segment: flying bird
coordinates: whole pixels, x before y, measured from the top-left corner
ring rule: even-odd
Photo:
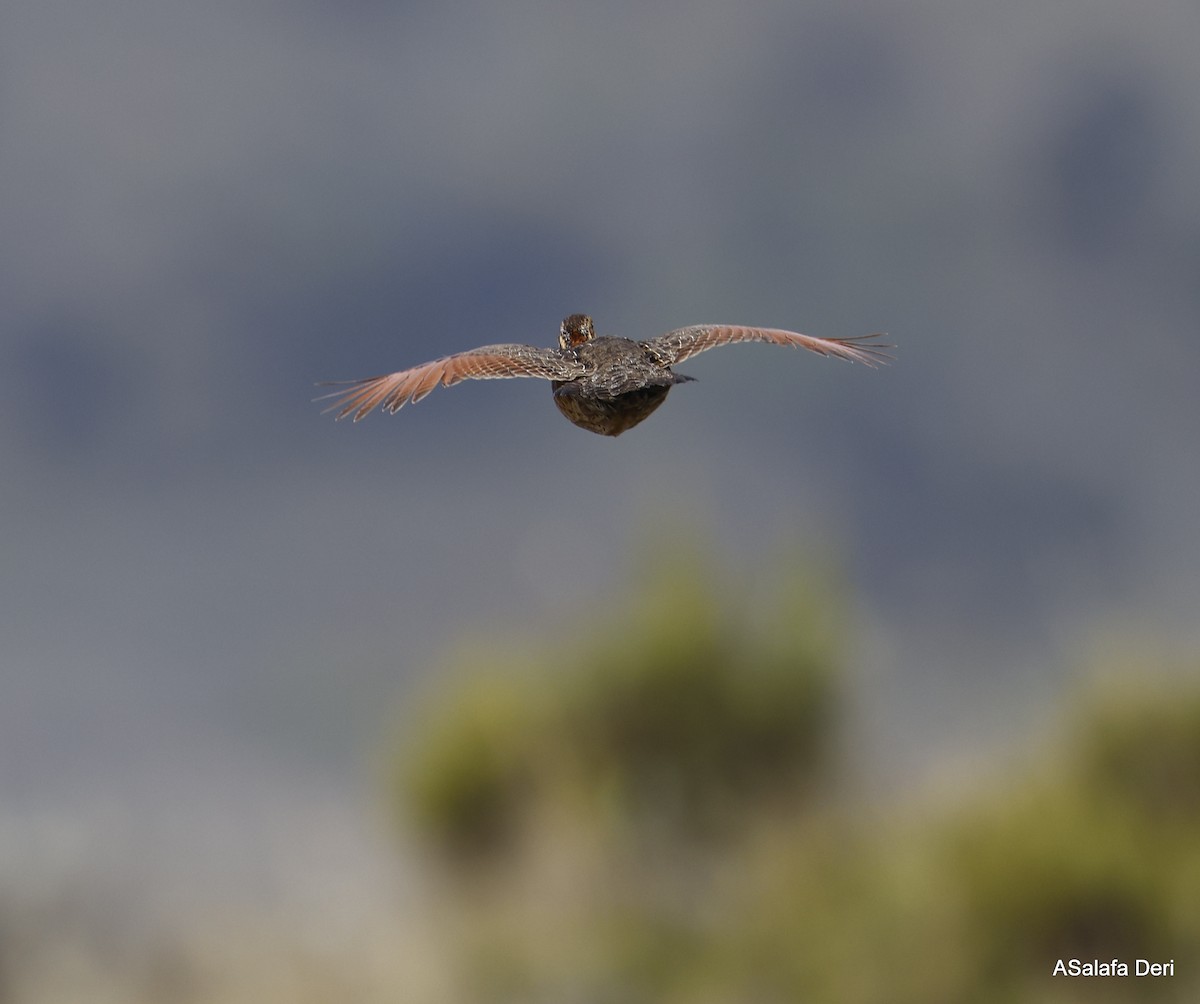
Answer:
[[[672,371],[671,366],[708,349],[741,342],[761,342],[802,348],[874,367],[891,359],[877,335],[830,338],[815,337],[784,330],[733,325],[699,325],[678,329],[646,341],[596,335],[592,318],[574,313],[561,322],[558,348],[543,348],[520,344],[490,345],[447,356],[399,372],[331,385],[340,388],[317,399],[333,401],[322,413],[336,411],[338,420],[351,416],[356,423],[379,406],[392,414],[408,403],[420,401],[439,385],[450,386],[465,380],[529,377],[551,380],[554,404],[575,425],[600,435],[617,436],[643,421],[663,403],[672,386],[695,379]]]

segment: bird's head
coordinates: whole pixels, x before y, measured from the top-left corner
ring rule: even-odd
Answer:
[[[592,340],[595,336],[593,321],[589,316],[581,314],[573,314],[563,320],[560,327],[560,345],[562,349],[566,350],[580,346]]]

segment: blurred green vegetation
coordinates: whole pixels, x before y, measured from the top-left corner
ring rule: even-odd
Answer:
[[[460,868],[506,866],[519,841],[546,812],[564,815],[606,841],[632,841],[642,850],[686,846],[695,851],[758,822],[769,807],[791,812],[801,793],[810,800],[830,774],[837,673],[841,659],[834,603],[819,596],[810,580],[781,582],[763,610],[733,603],[715,590],[716,575],[694,555],[684,554],[673,566],[646,571],[625,610],[588,610],[554,650],[519,662],[493,650],[468,652],[455,675],[462,683],[420,724],[406,722],[406,731],[416,733],[399,758],[404,805],[435,850]]]
[[[1127,668],[1137,687],[1093,687],[1034,763],[932,806],[874,805],[852,791],[843,742],[848,621],[843,593],[828,570],[793,562],[761,597],[687,551],[639,578],[623,606],[593,610],[565,624],[540,655],[511,660],[497,650],[470,654],[398,755],[396,802],[437,865],[445,937],[452,945],[461,1001],[689,1002],[754,1001],[886,1002],[1196,1000],[1200,987],[1200,694],[1194,671],[1147,678],[1142,665]],[[1071,978],[1051,975],[1058,959],[1176,961],[1175,978]]]
[[[82,882],[46,900],[0,891],[0,1002],[411,1001],[432,1004],[640,1004],[783,1004],[959,1004],[1196,1001],[1200,991],[1200,662],[1178,665],[1131,650],[1072,694],[1042,742],[935,799],[917,789],[879,799],[856,781],[850,740],[851,599],[832,568],[791,554],[741,580],[697,552],[674,546],[672,562],[639,569],[619,602],[567,612],[538,643],[491,640],[461,650],[435,690],[406,704],[402,741],[392,753],[389,795],[426,868],[408,906],[338,936],[338,919],[320,914],[214,915],[182,933],[165,926],[122,937],[119,901]],[[1108,961],[1175,961],[1174,978],[1053,977],[1057,960]]]

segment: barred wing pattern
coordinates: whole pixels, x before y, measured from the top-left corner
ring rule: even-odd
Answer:
[[[321,396],[317,400],[334,399],[323,412],[337,411],[337,420],[352,415],[356,423],[378,406],[392,414],[410,402],[418,402],[439,385],[450,386],[468,379],[492,379],[530,377],[554,380],[572,380],[582,375],[582,367],[554,350],[514,344],[487,346],[445,357],[399,372],[342,383],[340,389]]]
[[[679,329],[650,340],[644,344],[661,364],[669,366],[687,359],[699,353],[722,345],[746,342],[764,342],[779,345],[804,348],[822,355],[841,358],[874,367],[889,362],[892,358],[885,350],[893,346],[879,342],[876,334],[843,338],[824,338],[805,335],[785,330],[731,325],[701,325]]]

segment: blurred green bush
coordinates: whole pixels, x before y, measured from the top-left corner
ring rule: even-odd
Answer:
[[[754,1001],[884,1002],[1200,1000],[1200,693],[1195,672],[1177,674],[1155,691],[1141,666],[1130,666],[1137,690],[1096,688],[1032,768],[926,808],[872,806],[849,794],[841,740],[846,620],[842,595],[829,571],[795,562],[760,599],[687,551],[674,563],[642,574],[621,608],[588,611],[538,656],[515,661],[494,650],[473,654],[398,756],[397,805],[423,838],[444,884],[440,915],[455,946],[461,999],[482,1001],[677,1002]],[[1058,959],[1176,961],[1174,978],[1052,977]]]

